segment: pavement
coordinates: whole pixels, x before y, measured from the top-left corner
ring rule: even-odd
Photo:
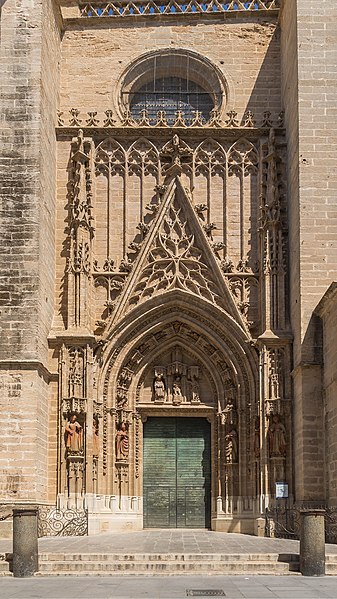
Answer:
[[[148,529],[136,532],[108,533],[82,537],[47,537],[39,539],[39,551],[43,553],[53,552],[58,553],[119,553],[131,554],[138,553],[203,553],[207,554],[214,553],[242,554],[269,553],[299,553],[299,541],[295,540],[269,538],[233,533],[223,533],[205,530],[183,529]],[[12,552],[12,540],[0,540],[0,552]],[[326,545],[326,552],[337,554],[337,545]]]
[[[140,599],[144,598],[155,599],[184,599],[190,596],[197,596],[203,598],[221,596],[230,599],[244,598],[249,599],[265,599],[269,598],[292,599],[312,599],[337,598],[337,577],[306,578],[299,576],[210,576],[131,577],[106,578],[92,577],[68,577],[17,579],[9,578],[0,580],[0,599],[104,599],[117,598]],[[216,595],[213,591],[223,591],[222,595]],[[202,594],[206,591],[212,591],[214,593]]]
[[[173,599],[194,596],[256,599],[274,598],[295,599],[312,599],[337,598],[337,576],[315,578],[303,577],[298,574],[287,576],[248,575],[230,576],[206,575],[190,576],[115,576],[111,577],[89,576],[84,577],[78,576],[37,577],[22,579],[7,577],[0,578],[0,599],[100,599],[119,598],[140,599],[144,598],[157,599]],[[109,533],[86,537],[52,537],[39,539],[39,551],[45,553],[51,552],[98,553],[203,553],[253,554],[258,553],[299,553],[299,542],[295,540],[260,538],[252,536],[232,533],[219,533],[212,531],[183,529],[159,530],[152,529],[138,532]],[[10,540],[0,540],[0,552],[11,552],[12,544]],[[326,554],[337,554],[337,545],[326,545]],[[214,593],[222,590],[222,595]]]

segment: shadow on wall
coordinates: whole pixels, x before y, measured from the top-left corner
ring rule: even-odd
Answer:
[[[246,112],[251,111],[258,127],[264,121],[264,112],[270,112],[273,127],[278,125],[278,117],[282,109],[281,86],[281,70],[280,47],[280,31],[279,26],[275,29],[273,24],[257,24],[252,31],[245,32],[245,35],[253,39],[257,45],[266,45],[267,49],[248,102],[246,108]],[[250,63],[250,55],[240,56],[240,62]],[[242,123],[243,126],[245,119],[243,118]]]
[[[327,497],[327,483],[326,478],[329,449],[326,442],[326,417],[324,403],[323,378],[323,331],[322,322],[318,315],[313,314],[308,325],[293,372],[294,390],[294,402],[293,406],[294,418],[294,454],[296,458],[294,466],[296,501],[311,504],[323,505]]]

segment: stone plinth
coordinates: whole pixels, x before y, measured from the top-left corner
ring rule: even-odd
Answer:
[[[325,575],[325,539],[324,510],[313,509],[311,510],[302,510],[300,515],[301,519],[300,548],[300,570],[303,576],[321,576]]]
[[[38,543],[37,520],[37,508],[18,508],[13,510],[13,573],[14,577],[29,577],[38,571]]]

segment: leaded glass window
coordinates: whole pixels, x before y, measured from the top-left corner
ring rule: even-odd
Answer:
[[[200,85],[195,82],[190,80],[172,76],[168,77],[157,78],[141,86],[137,91],[133,93],[130,99],[130,108],[134,118],[139,118],[143,110],[146,110],[151,124],[156,123],[158,111],[165,111],[168,124],[172,125],[176,118],[177,112],[181,110],[187,125],[191,122],[197,111],[201,114],[203,118],[208,121],[210,112],[214,107],[214,103],[210,94],[203,89]]]

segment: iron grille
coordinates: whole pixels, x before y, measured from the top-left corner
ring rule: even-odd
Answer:
[[[86,536],[88,533],[88,509],[59,509],[55,507],[40,507],[38,511],[38,537],[49,536]]]
[[[176,119],[177,111],[181,112],[186,124],[190,124],[198,111],[200,117],[207,121],[211,111],[214,107],[214,102],[210,94],[203,89],[200,85],[191,80],[175,77],[166,77],[162,78],[154,79],[151,82],[147,83],[134,93],[128,94],[131,111],[133,118],[138,118],[145,109],[151,125],[155,124],[158,112],[163,111],[168,124],[172,126]]]

